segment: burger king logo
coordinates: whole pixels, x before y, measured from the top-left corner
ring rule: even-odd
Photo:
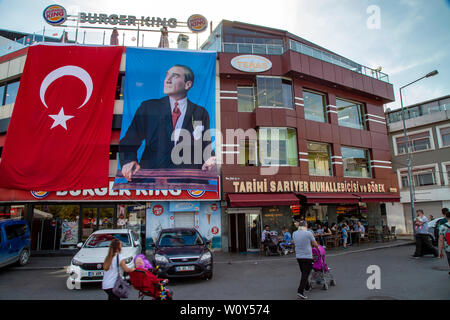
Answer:
[[[203,16],[199,14],[193,14],[195,15],[191,15],[188,20],[187,23],[188,28],[193,32],[200,32],[204,31],[207,27],[208,22],[206,18]]]
[[[32,196],[38,199],[42,199],[48,196],[49,194],[49,192],[43,191],[31,191]]]
[[[49,6],[44,9],[43,16],[44,20],[49,24],[54,26],[63,24],[66,20],[67,18],[67,14],[65,8],[59,5],[54,4]]]
[[[194,198],[198,198],[202,197],[205,193],[205,191],[201,190],[188,190],[188,194],[192,197]]]

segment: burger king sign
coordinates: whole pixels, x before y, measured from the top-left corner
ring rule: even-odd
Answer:
[[[66,20],[67,18],[67,14],[65,8],[59,5],[54,4],[49,6],[44,9],[43,16],[44,20],[51,25],[55,25],[55,26],[63,24]]]
[[[197,33],[202,32],[207,28],[208,23],[207,19],[203,16],[199,14],[193,14],[195,15],[191,15],[188,20],[187,23],[188,28],[193,32]]]

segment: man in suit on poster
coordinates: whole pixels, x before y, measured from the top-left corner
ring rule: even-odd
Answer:
[[[204,134],[209,132],[210,126],[209,114],[206,109],[193,103],[187,98],[187,94],[194,84],[194,74],[189,67],[182,65],[175,65],[166,72],[164,83],[164,97],[159,99],[152,99],[143,101],[137,110],[131,123],[125,135],[119,142],[119,157],[123,176],[129,181],[136,172],[141,169],[161,169],[166,168],[216,170],[216,159],[211,150],[211,146]],[[145,147],[139,163],[137,152],[143,141],[145,141]],[[204,152],[212,156],[204,162]],[[181,148],[172,151],[179,143],[183,144]],[[179,160],[174,162],[178,156],[184,160],[181,164]],[[190,154],[183,155],[184,151],[190,151]],[[201,144],[201,154],[199,154],[199,144]]]

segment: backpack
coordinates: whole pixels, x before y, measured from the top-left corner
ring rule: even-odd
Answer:
[[[446,242],[449,247],[450,245],[450,225],[448,223],[444,223],[446,224],[443,224],[447,229],[445,233],[445,236],[444,237]]]
[[[445,224],[447,223],[447,219],[446,218],[442,218],[440,219],[436,222],[436,224],[434,230],[434,237],[436,241],[439,239],[439,232],[440,226]]]

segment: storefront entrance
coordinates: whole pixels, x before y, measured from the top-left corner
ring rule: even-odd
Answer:
[[[261,239],[262,226],[260,210],[251,210],[251,213],[245,212],[238,212],[229,214],[229,252],[259,252]]]
[[[82,229],[81,240],[82,242],[86,241],[89,236],[94,232],[98,230],[107,229],[113,229],[114,223],[114,214],[115,206],[103,206],[105,207],[91,206],[92,205],[87,206],[83,205],[81,210],[82,224]]]

